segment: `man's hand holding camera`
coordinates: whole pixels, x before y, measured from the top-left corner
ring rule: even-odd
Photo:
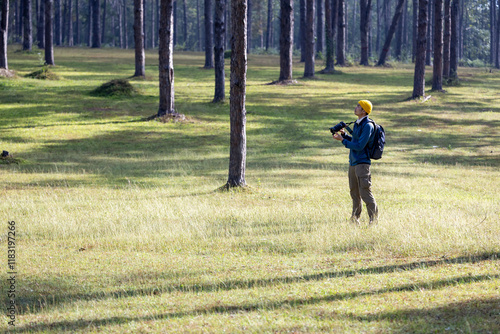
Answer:
[[[337,132],[334,133],[333,136],[334,139],[341,141],[344,139],[343,136],[345,134],[345,130],[343,128],[339,130],[340,134]]]

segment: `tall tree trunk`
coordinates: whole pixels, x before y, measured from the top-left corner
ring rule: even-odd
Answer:
[[[416,56],[417,43],[418,35],[418,18],[419,0],[413,0],[413,14],[412,35],[412,61],[415,62]]]
[[[490,0],[490,63],[495,65],[496,45],[496,27],[497,23],[496,18],[496,0]]]
[[[403,41],[405,13],[406,11],[406,0],[405,0],[402,7],[401,12],[401,16],[398,22],[396,30],[396,42],[395,53],[395,57],[397,60],[401,60],[402,49]]]
[[[151,24],[150,25],[150,33],[151,39],[150,44],[151,48],[155,48],[156,44],[155,41],[155,34],[156,36],[155,29],[156,24],[155,21],[155,17],[156,17],[154,8],[155,8],[153,0],[151,3],[150,20]]]
[[[427,37],[427,24],[428,18],[427,14],[428,0],[419,0],[418,23],[418,36],[416,52],[415,70],[414,77],[414,88],[412,96],[414,99],[425,95],[425,64]]]
[[[128,49],[128,30],[127,7],[127,0],[123,0],[123,4],[124,20],[123,24],[124,28],[124,48],[127,49]]]
[[[187,47],[188,39],[188,27],[187,8],[187,1],[185,0],[183,0],[183,33],[184,43],[185,47]],[[225,13],[225,10],[224,11]]]
[[[75,5],[75,43],[76,45],[80,45],[81,41],[81,33],[80,29],[81,29],[80,25],[79,7],[80,9],[79,0],[76,0]]]
[[[306,0],[306,41],[305,60],[304,77],[314,77],[315,73],[315,47],[314,49],[315,41],[314,21],[315,13],[315,0]]]
[[[9,15],[9,0],[3,0],[2,3],[1,13],[0,32],[0,68],[8,69],[7,43],[8,39],[8,33],[9,21],[8,23]]]
[[[93,4],[92,13],[92,48],[100,48],[101,46],[101,32],[100,19],[99,21],[100,15],[100,0],[91,0]]]
[[[346,66],[345,62],[346,36],[346,10],[345,4],[346,6],[346,0],[337,0],[337,20],[338,24],[337,37],[337,48],[336,52],[337,58],[337,66]]]
[[[62,17],[61,4],[62,0],[55,0],[54,5],[55,6],[54,11],[54,18],[55,24],[54,29],[55,39],[54,43],[59,46],[62,45]]]
[[[324,30],[323,15],[323,1],[325,0],[317,0],[316,6],[317,10],[317,15],[316,13],[317,20],[316,35],[316,53],[323,53],[323,34]]]
[[[430,66],[431,64],[432,66],[432,57],[431,57],[433,46],[432,46],[433,16],[433,1],[435,0],[428,0],[428,15],[427,36],[427,40],[426,61],[426,65]]]
[[[144,49],[148,48],[147,47],[147,28],[146,24],[147,12],[147,8],[146,4],[147,0],[143,0],[143,27],[142,31],[143,33],[143,37]],[[176,1],[174,1],[174,21],[175,19],[175,9]],[[174,45],[175,43],[175,20],[174,22]]]
[[[23,50],[27,51],[31,51],[32,49],[32,4],[31,0],[23,0],[23,8],[24,6],[23,13],[24,17],[23,18],[23,31],[24,29],[23,38],[24,36],[23,45]]]
[[[213,102],[220,102],[225,100],[225,68],[224,70],[225,63],[224,59],[225,39],[225,0],[215,0],[214,35],[215,44],[214,51],[215,75],[215,89]]]
[[[144,18],[144,14],[143,10],[144,8],[143,4],[143,0],[134,0],[134,32],[135,54],[135,70],[134,77],[145,77],[145,63],[144,34],[143,30],[144,26],[143,24]]]
[[[115,9],[118,14],[118,22],[119,38],[119,42],[120,48],[124,48],[123,29],[123,12],[124,12],[122,3],[120,2],[122,1],[117,1],[115,4]]]
[[[72,3],[73,0],[68,0],[68,46],[70,46],[70,47],[74,45],[73,26]]]
[[[444,23],[443,46],[443,77],[448,79],[450,72],[450,54],[451,32],[451,0],[444,0]]]
[[[331,73],[335,71],[334,64],[334,34],[332,21],[333,17],[332,12],[332,6],[337,4],[337,0],[325,0],[325,19],[326,55],[326,64],[325,68],[321,73]]]
[[[246,112],[245,108],[246,88],[247,58],[247,37],[246,33],[247,17],[247,0],[231,0],[231,26],[232,30],[231,47],[232,52],[231,57],[230,99],[230,154],[228,180],[226,186],[228,188],[246,186],[245,176],[246,164]]]
[[[40,5],[39,10],[40,12],[38,17],[37,28],[37,32],[38,48],[40,49],[44,49],[45,45],[45,0],[40,0]]]
[[[393,17],[392,22],[387,34],[383,48],[381,54],[377,63],[377,66],[381,66],[385,64],[386,57],[389,51],[391,43],[393,37],[400,18],[402,13],[403,7],[405,0],[398,0],[397,6]]]
[[[360,0],[360,22],[361,44],[361,58],[360,65],[369,66],[369,38],[368,38],[370,18],[371,0]]]
[[[279,81],[288,81],[292,80],[293,72],[292,60],[293,52],[293,0],[281,0],[280,3],[281,11],[280,28],[280,72]]]
[[[458,32],[459,28],[458,24],[459,4],[459,0],[452,0],[451,13],[451,31],[450,54],[450,73],[449,77],[453,79],[457,79],[458,77],[457,68],[458,70],[458,57],[459,39]]]
[[[173,55],[173,6],[174,0],[161,0],[160,15],[159,44],[159,74],[160,100],[158,112],[158,116],[175,113],[174,102],[174,78]]]
[[[252,48],[252,16],[253,4],[253,0],[247,0],[247,47],[248,53],[250,53]]]
[[[273,13],[273,8],[272,6],[273,2],[272,0],[268,0],[267,22],[266,39],[266,51],[269,49],[271,41],[271,35],[272,25],[273,19],[272,21]]]
[[[92,29],[93,25],[92,19],[93,21],[93,5],[92,1],[94,0],[88,0],[88,14],[87,25],[88,23],[87,30],[87,46],[91,47],[92,45],[92,39],[93,33]]]
[[[200,11],[199,0],[196,0],[196,6],[197,24],[197,38],[199,50],[200,52],[203,50],[202,45],[202,40],[201,36],[202,36],[201,30],[200,17]]]
[[[107,2],[106,0],[102,0],[103,2],[103,9],[102,20],[101,39],[101,43],[105,45],[106,23]]]
[[[62,9],[62,24],[61,28],[62,32],[62,41],[63,45],[67,45],[68,39],[68,0],[61,0]]]
[[[496,52],[495,67],[498,69],[500,69],[500,8],[498,11],[498,16],[496,28]]]
[[[209,69],[214,68],[213,57],[213,31],[212,0],[205,0],[205,58],[205,64],[204,68]]]
[[[381,1],[383,0],[377,0],[376,9],[377,22],[376,29],[376,52],[378,53],[380,52],[381,42],[381,19],[382,21],[381,14]]]
[[[306,54],[305,56],[306,50],[306,6],[307,8],[306,0],[300,0],[300,32],[299,30],[300,38],[300,44],[301,55],[300,62],[305,62]]]
[[[442,89],[443,65],[442,67],[443,44],[443,0],[434,0],[434,52],[433,75],[433,80],[432,89],[441,91]]]
[[[50,65],[55,65],[54,59],[53,42],[53,4],[53,0],[45,0],[45,64]]]

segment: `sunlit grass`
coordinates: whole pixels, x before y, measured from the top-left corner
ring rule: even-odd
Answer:
[[[18,72],[18,79],[0,79],[0,148],[23,160],[21,164],[0,165],[0,210],[5,232],[9,219],[17,222],[18,286],[18,331],[67,332],[262,332],[485,332],[494,330],[500,314],[498,301],[500,237],[499,167],[500,74],[479,69],[460,69],[461,85],[446,87],[447,93],[429,92],[433,97],[425,103],[407,100],[412,90],[412,65],[395,64],[393,68],[347,67],[335,75],[317,75],[316,79],[302,80],[303,64],[294,62],[295,86],[266,85],[279,77],[279,57],[250,55],[247,94],[247,191],[217,192],[227,179],[229,147],[229,103],[213,104],[213,71],[203,69],[203,53],[177,53],[174,60],[176,109],[187,116],[187,122],[165,124],[144,119],[158,112],[157,51],[147,52],[146,79],[133,79],[133,50],[57,48],[54,71],[62,78],[56,82],[23,78],[41,66],[37,54],[9,53],[9,66]],[[332,139],[328,128],[340,121],[354,121],[353,108],[359,99],[370,99],[374,104],[373,118],[386,128],[388,144],[382,160],[373,163],[373,188],[381,213],[379,225],[368,227],[365,212],[359,227],[348,224],[351,208],[347,177],[347,150]],[[127,77],[140,94],[125,98],[97,98],[89,93],[105,81]],[[3,270],[0,278],[5,285],[7,272]],[[225,91],[229,99],[229,79]],[[225,72],[229,78],[229,60]]]

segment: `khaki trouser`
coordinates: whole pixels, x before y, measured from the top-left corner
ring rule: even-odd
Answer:
[[[349,179],[350,192],[353,202],[353,209],[352,216],[357,219],[360,217],[362,210],[362,204],[361,199],[365,202],[370,220],[371,221],[376,221],[378,214],[378,210],[376,202],[371,190],[371,181],[370,164],[359,164],[355,166],[349,166],[349,173],[348,171]]]

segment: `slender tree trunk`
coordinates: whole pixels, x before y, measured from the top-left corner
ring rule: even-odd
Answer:
[[[118,14],[118,24],[119,38],[119,42],[120,48],[124,48],[123,29],[123,12],[124,12],[122,3],[120,2],[122,1],[117,1],[115,4],[115,9]]]
[[[385,64],[386,57],[389,51],[391,43],[393,37],[400,18],[402,13],[403,7],[405,0],[398,0],[398,2],[392,21],[391,25],[388,31],[382,51],[378,61],[377,66],[381,66]]]
[[[63,0],[55,0],[54,5],[55,6],[54,11],[54,19],[55,23],[54,30],[55,36],[55,40],[54,44],[59,46],[62,45],[62,20],[61,5],[61,1]]]
[[[361,58],[360,65],[369,66],[369,38],[368,38],[370,18],[371,0],[360,0],[360,22],[361,44]]]
[[[496,0],[490,0],[490,63],[493,64],[495,63],[496,47],[496,24],[497,26],[496,17]]]
[[[323,34],[324,30],[323,15],[323,1],[325,0],[317,0],[316,6],[317,10],[317,14],[316,15],[317,19],[316,38],[316,53],[323,53]]]
[[[245,108],[246,88],[247,58],[247,37],[246,33],[247,17],[247,0],[231,0],[231,25],[232,29],[231,48],[232,52],[231,57],[230,103],[230,154],[228,180],[226,186],[228,189],[234,187],[246,187],[245,177],[246,163],[246,112]]]
[[[62,32],[62,43],[63,45],[67,45],[68,39],[68,0],[61,0],[62,9],[62,24],[61,28]]]
[[[39,10],[40,12],[38,18],[39,18],[37,24],[37,32],[38,48],[40,49],[44,49],[45,45],[45,0],[40,0],[40,5]]]
[[[458,77],[457,68],[458,70],[458,57],[459,39],[458,32],[459,28],[458,24],[459,4],[459,0],[452,0],[451,13],[451,31],[450,54],[450,73],[449,77],[453,79],[457,79]]]
[[[442,55],[443,57],[443,0],[434,0],[434,51],[433,74],[433,79],[432,90],[442,90],[443,68]]]
[[[271,34],[273,19],[272,21],[273,13],[273,8],[272,6],[273,2],[272,0],[268,0],[267,22],[266,39],[266,52],[269,48],[271,43]]]
[[[73,13],[72,2],[74,0],[68,0],[68,46],[72,47],[74,45],[73,26]]]
[[[100,19],[99,21],[100,15],[100,0],[91,0],[93,4],[92,13],[92,48],[100,48],[101,46],[101,32]]]
[[[174,0],[161,0],[160,15],[159,44],[159,74],[160,100],[158,112],[157,116],[161,116],[175,113],[174,102],[174,77],[173,54],[173,10]]]
[[[144,14],[143,10],[144,8],[143,4],[143,0],[134,0],[134,32],[135,54],[135,77],[145,77],[145,63],[144,34],[143,30],[144,26],[143,22],[144,20]]]
[[[306,0],[306,44],[304,77],[314,77],[315,73],[315,47],[314,49],[315,41],[314,21],[315,13],[315,0]]]
[[[199,50],[200,52],[203,50],[202,45],[202,41],[201,37],[202,35],[201,31],[200,16],[200,11],[199,0],[196,0],[196,6],[197,24],[197,38]]]
[[[280,71],[279,82],[292,80],[293,70],[292,62],[293,50],[293,0],[280,0],[281,11],[280,28],[281,28],[280,37]]]
[[[398,22],[396,30],[396,42],[395,53],[395,57],[397,60],[401,60],[402,49],[403,41],[403,35],[404,23],[406,7],[406,0],[405,0],[402,7],[401,12],[401,16]]]
[[[418,18],[419,0],[413,0],[413,14],[412,35],[412,61],[415,62],[416,56],[417,43],[418,35]]]
[[[150,28],[150,33],[151,39],[150,44],[151,48],[155,48],[156,45],[155,40],[155,30],[156,24],[155,19],[156,17],[154,8],[155,8],[153,0],[151,3],[150,20],[151,21]],[[158,24],[159,26],[159,21]]]
[[[431,64],[432,66],[432,56],[431,58],[432,50],[432,30],[433,22],[433,1],[435,0],[428,0],[428,15],[427,36],[427,40],[426,61],[426,65],[430,66]]]
[[[146,4],[147,0],[143,0],[143,29],[142,27],[143,37],[144,49],[146,49],[148,45],[147,42],[147,28],[146,24],[147,12],[147,8]],[[174,1],[174,46],[175,44],[175,9],[176,1]]]
[[[307,8],[306,0],[300,0],[300,43],[301,57],[300,62],[305,62],[306,54],[305,56],[306,50],[306,6]]]
[[[215,89],[213,102],[220,102],[225,100],[225,68],[224,70],[225,63],[224,59],[225,41],[225,0],[215,0],[215,12],[214,23],[215,43],[214,52],[215,74]]]
[[[185,0],[183,0],[183,32],[184,44],[187,48],[188,38],[188,27],[187,8],[187,1]]]
[[[209,69],[214,68],[213,53],[213,31],[212,0],[205,0],[205,58],[205,64],[204,68]]]
[[[102,4],[103,10],[102,19],[102,23],[101,28],[102,26],[101,33],[101,43],[104,44],[105,44],[106,24],[107,1],[106,0],[102,0],[103,2],[103,6]]]
[[[498,15],[496,29],[496,52],[495,67],[498,69],[500,69],[500,8],[498,11]]]
[[[8,23],[9,15],[9,0],[3,0],[2,3],[1,11],[0,34],[0,68],[8,69],[7,43],[8,39],[8,33],[9,21]]]
[[[427,14],[428,0],[419,0],[418,23],[418,36],[416,54],[415,68],[414,79],[414,88],[412,96],[414,99],[425,95],[425,64],[427,37],[427,24],[428,18]]]
[[[23,38],[24,38],[23,43],[23,50],[27,51],[31,51],[32,49],[32,4],[31,0],[23,0],[23,8],[24,6],[23,13],[23,31],[24,29]]]
[[[380,52],[381,42],[381,17],[381,0],[377,0],[376,9],[377,20],[376,31],[376,52],[378,53]]]
[[[55,65],[54,59],[53,42],[53,4],[53,0],[45,0],[45,64],[50,65]]]
[[[92,29],[93,25],[92,19],[93,21],[93,5],[92,1],[94,0],[88,0],[88,17],[87,22],[88,26],[87,35],[87,46],[91,47],[92,45],[92,39],[93,33]]]
[[[129,45],[128,44],[128,25],[127,4],[127,0],[123,0],[123,6],[124,20],[123,24],[124,28],[124,48],[127,49],[128,49]]]
[[[75,5],[75,41],[74,41],[76,45],[80,45],[81,43],[81,33],[80,28],[81,30],[80,18],[79,11],[80,7],[79,0],[76,0]]]
[[[247,47],[248,53],[251,53],[252,45],[252,16],[253,4],[253,0],[247,0]]]
[[[450,72],[450,54],[451,32],[451,0],[444,0],[444,23],[443,46],[443,77],[448,79]]]
[[[334,64],[334,34],[332,21],[333,17],[332,12],[332,5],[338,2],[335,0],[325,0],[325,19],[326,55],[326,64],[325,68],[321,73],[331,73],[335,71]]]
[[[346,0],[337,0],[337,11],[338,9],[337,16],[338,27],[337,34],[337,48],[336,52],[337,58],[337,66],[346,66],[345,62],[346,36],[346,10],[345,4],[346,6]]]

